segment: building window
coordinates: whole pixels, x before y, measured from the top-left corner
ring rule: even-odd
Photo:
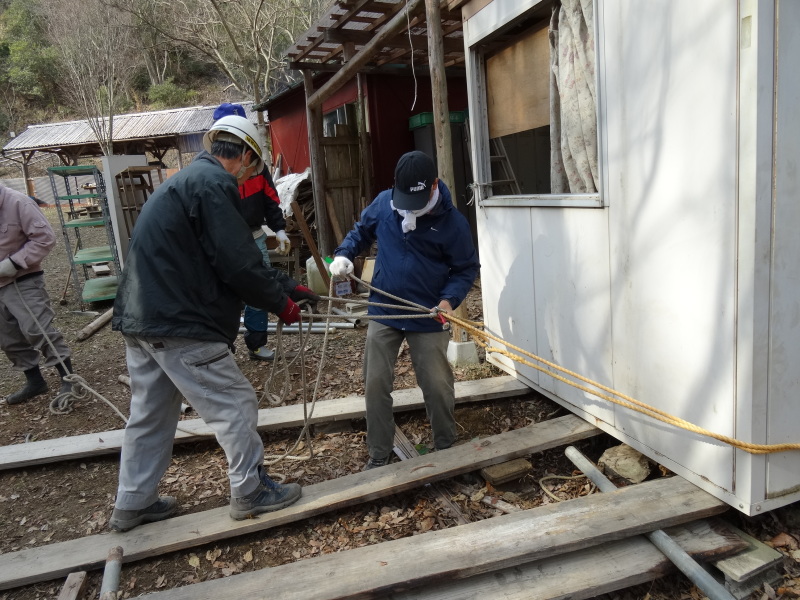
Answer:
[[[472,75],[484,82],[481,113],[485,115],[487,126],[483,143],[475,147],[483,149],[483,198],[502,196],[525,196],[542,203],[564,204],[546,196],[581,195],[587,202],[587,206],[597,206],[599,185],[594,8],[593,0],[544,0],[529,3],[533,7],[505,24],[481,24],[488,35],[470,47],[474,67],[483,71]],[[495,0],[501,15],[504,5],[515,6],[502,0]]]

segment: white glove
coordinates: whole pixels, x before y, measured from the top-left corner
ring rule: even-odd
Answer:
[[[288,237],[284,230],[280,230],[276,232],[276,237],[279,243],[278,253],[284,256],[286,256],[290,253],[291,249],[291,242]]]
[[[6,258],[0,262],[0,278],[8,278],[16,276],[18,270],[10,258]]]
[[[346,257],[341,255],[335,257],[331,263],[329,269],[332,276],[337,277],[346,278],[346,276],[353,273],[354,269],[353,263]]]

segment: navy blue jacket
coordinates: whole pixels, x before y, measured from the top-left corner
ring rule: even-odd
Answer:
[[[449,189],[440,181],[438,187],[441,196],[434,209],[428,214],[417,218],[416,229],[407,233],[402,232],[403,217],[391,207],[392,189],[381,192],[362,213],[359,221],[334,253],[352,259],[369,249],[377,239],[378,249],[371,286],[426,307],[436,307],[441,300],[448,300],[454,309],[458,307],[467,295],[480,267],[472,240],[469,224],[453,205]],[[409,314],[409,312],[370,306],[368,314],[389,316],[378,321],[389,326],[410,331],[441,331],[441,324],[432,318],[410,319],[391,319],[392,314]],[[370,302],[399,304],[373,291],[370,295]]]

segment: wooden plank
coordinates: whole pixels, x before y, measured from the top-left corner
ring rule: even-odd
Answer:
[[[302,496],[298,502],[282,510],[262,515],[255,519],[236,521],[230,520],[228,507],[175,517],[161,522],[144,525],[125,533],[96,535],[0,555],[0,590],[63,576],[77,568],[90,569],[101,567],[105,561],[106,548],[111,544],[122,546],[124,550],[123,562],[129,562],[279,526],[402,492],[512,458],[568,444],[601,433],[598,429],[573,415],[559,418],[472,442],[430,455],[425,455],[377,469],[357,473],[304,488]]]
[[[544,24],[541,28],[527,32],[507,48],[506,48],[486,60],[486,85],[489,116],[489,137],[494,138],[550,125],[549,77],[550,69],[550,59],[548,27]]]
[[[449,579],[460,579],[499,569],[514,567],[532,560],[542,559],[713,515],[727,510],[727,505],[678,476],[650,481],[608,493],[596,494],[464,525],[313,558],[271,568],[143,596],[163,600],[217,600],[222,597],[271,600],[275,590],[281,590],[281,600],[339,600],[351,598],[385,598],[390,592],[406,590],[411,586],[423,587]],[[428,456],[422,456],[399,464],[405,465]]]
[[[0,447],[0,470],[50,463],[86,457],[118,453],[121,447],[124,429]],[[527,395],[533,393],[529,387],[509,376],[503,376],[455,383],[456,400],[459,404]],[[338,399],[324,400],[317,402],[311,423],[363,418],[365,414],[365,402],[363,396],[352,396]],[[304,425],[303,405],[293,405],[260,410],[257,427],[261,432]],[[182,430],[176,432],[175,444],[214,439],[213,431],[200,419],[190,419],[179,422]],[[417,388],[393,391],[395,413],[424,408],[421,390]]]
[[[455,520],[458,525],[470,522],[463,514],[458,506],[450,498],[450,494],[446,493],[438,483],[434,483],[429,486],[443,507]],[[400,428],[396,424],[394,438],[394,453],[402,460],[406,460],[420,455],[417,450]]]
[[[504,600],[530,600],[533,596],[538,600],[581,600],[637,585],[677,571],[673,564],[644,537],[637,537],[606,543],[569,554],[527,563],[514,568],[483,574],[465,579],[427,586],[423,589],[386,595],[386,600],[486,600],[500,597]],[[699,520],[686,525],[670,528],[666,531],[689,555],[698,560],[712,560],[738,552],[743,546],[717,521]]]
[[[74,572],[69,574],[64,585],[60,591],[57,600],[78,600],[82,595],[87,583],[87,574],[84,570],[79,572]]]

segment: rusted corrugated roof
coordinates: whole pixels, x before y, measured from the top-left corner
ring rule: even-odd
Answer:
[[[213,112],[217,105],[164,110],[152,112],[116,115],[112,124],[114,128],[113,137],[115,142],[120,142],[198,134],[207,130],[213,124]],[[3,147],[3,153],[52,149],[98,143],[86,119],[77,121],[32,125],[13,139]],[[241,102],[250,120],[256,121],[255,113],[250,111],[253,102]]]

